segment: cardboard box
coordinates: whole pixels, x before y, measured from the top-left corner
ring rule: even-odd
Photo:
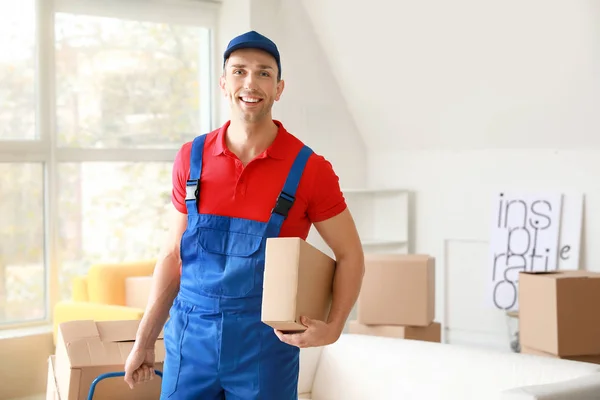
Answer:
[[[570,356],[559,356],[541,351],[528,347],[521,347],[521,354],[528,354],[546,357],[565,359],[574,361],[585,362],[589,363],[600,364],[600,355],[592,355]]]
[[[560,356],[569,356],[592,355],[600,354],[600,314],[597,309],[600,302],[600,274],[586,271],[556,271],[552,272],[520,272],[519,277],[519,332],[521,346]]]
[[[441,342],[441,324],[434,322],[425,327],[413,326],[385,325],[369,325],[361,324],[355,320],[348,323],[348,331],[349,333],[405,339],[433,342]]]
[[[300,322],[300,316],[306,316],[313,319],[327,321],[332,298],[333,280],[336,264],[335,260],[300,238],[281,238],[267,238],[266,248],[261,321],[276,329],[286,332],[304,331],[306,327]]]
[[[435,258],[426,255],[388,254],[365,254],[365,274],[357,306],[358,323],[369,325],[429,326],[434,321],[435,313]]]
[[[130,307],[145,309],[147,305],[153,278],[152,276],[136,276],[134,277],[129,277],[125,279],[125,306]]]
[[[55,371],[58,393],[61,400],[86,400],[93,380],[101,374],[109,372],[122,372],[127,358],[133,346],[140,320],[126,321],[108,321],[96,322],[88,320],[66,322],[59,325],[55,361]],[[157,399],[160,397],[161,381],[160,377],[130,389],[122,377],[115,377],[102,380],[97,384],[93,400]],[[155,345],[156,369],[162,370],[165,354],[164,344],[161,334]]]

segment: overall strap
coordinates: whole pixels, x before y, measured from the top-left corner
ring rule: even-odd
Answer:
[[[196,215],[198,212],[200,176],[201,178],[204,145],[206,137],[206,133],[195,138],[192,143],[190,159],[190,175],[186,185],[186,196],[185,201],[187,209],[188,215]]]
[[[296,191],[308,160],[313,151],[308,146],[304,146],[298,154],[291,168],[283,188],[279,195],[274,208],[272,209],[271,216],[267,225],[265,237],[277,237],[281,227],[289,212],[295,200]]]

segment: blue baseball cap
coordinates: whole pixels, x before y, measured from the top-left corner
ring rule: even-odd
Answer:
[[[276,44],[271,40],[255,31],[249,31],[232,39],[229,43],[224,53],[224,65],[231,54],[236,50],[249,48],[258,49],[265,51],[275,58],[278,68],[278,79],[281,79],[281,70],[280,55]]]

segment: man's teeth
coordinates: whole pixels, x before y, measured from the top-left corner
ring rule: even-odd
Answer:
[[[243,98],[241,99],[245,102],[256,103],[260,101],[260,99],[254,98],[241,97]]]

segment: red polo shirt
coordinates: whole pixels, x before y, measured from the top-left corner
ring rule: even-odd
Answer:
[[[229,123],[208,134],[205,142],[200,190],[199,213],[241,218],[267,222],[279,194],[282,189],[296,155],[303,145],[300,140],[288,132],[279,121],[274,121],[279,127],[278,133],[272,145],[244,167],[238,157],[229,150],[225,143],[225,133]],[[312,223],[322,221],[337,215],[347,207],[339,185],[339,179],[331,165],[323,156],[313,153],[308,160],[296,193],[296,199],[281,229],[280,236],[306,238]],[[192,142],[187,142],[180,149],[174,162],[172,201],[179,212],[187,213],[185,202],[186,182],[189,178],[190,155]]]

